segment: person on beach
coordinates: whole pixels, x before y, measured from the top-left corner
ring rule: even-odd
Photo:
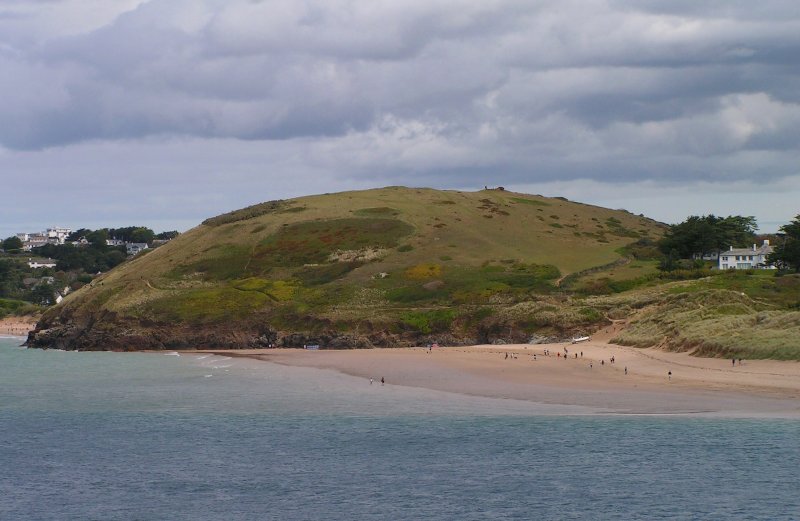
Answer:
[[[370,384],[371,386],[373,383],[373,379],[371,376],[369,380]]]
[[[670,371],[668,371],[668,380],[671,380],[672,372]]]
[[[735,366],[736,360],[735,358],[732,358],[732,365]]]
[[[624,374],[626,375],[628,374],[628,370],[626,365],[624,368]]]
[[[381,385],[383,386],[385,384],[385,380],[383,376],[381,379]]]

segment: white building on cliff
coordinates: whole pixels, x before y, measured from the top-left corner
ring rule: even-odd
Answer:
[[[751,248],[744,248],[736,249],[731,246],[729,250],[720,252],[719,256],[718,265],[719,269],[774,269],[776,268],[767,261],[767,257],[774,249],[770,245],[768,240],[764,240],[763,244],[759,247],[754,243]]]

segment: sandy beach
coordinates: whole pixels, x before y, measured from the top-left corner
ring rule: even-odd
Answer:
[[[800,416],[800,363],[764,360],[736,361],[693,357],[685,353],[674,353],[653,349],[639,349],[607,344],[602,338],[578,344],[514,345],[484,345],[461,347],[331,350],[274,349],[231,351],[202,351],[233,356],[244,356],[279,364],[333,370],[368,380],[372,378],[377,386],[383,377],[388,385],[400,385],[488,397],[517,399],[552,404],[591,406],[608,412],[634,414],[720,414],[726,416]]]
[[[0,319],[0,335],[27,337],[29,331],[34,330],[37,321],[35,317],[8,317]]]

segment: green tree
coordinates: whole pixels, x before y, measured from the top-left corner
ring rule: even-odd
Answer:
[[[106,242],[109,238],[109,234],[107,229],[100,229],[89,233],[86,238],[91,244],[94,248],[104,249],[106,246]]]
[[[7,252],[18,252],[22,250],[23,245],[22,240],[15,236],[12,236],[2,241],[2,248]]]
[[[151,244],[155,237],[154,231],[150,229],[145,227],[138,227],[133,229],[130,236],[131,238],[131,242],[144,243]]]
[[[71,242],[75,241],[79,241],[80,239],[85,237],[91,233],[92,233],[92,229],[81,228],[75,231],[74,231],[68,235],[67,240]]]
[[[167,231],[157,234],[155,238],[161,240],[170,240],[176,238],[176,237],[181,234],[177,231],[175,230],[171,231]]]
[[[755,217],[749,216],[730,216],[722,218],[712,215],[706,216],[691,216],[681,223],[672,226],[659,243],[659,249],[666,254],[671,254],[675,251],[680,258],[690,258],[696,255],[701,256],[722,251],[731,246],[743,246],[753,240],[757,226]]]
[[[55,292],[53,286],[47,283],[39,283],[31,290],[30,299],[34,303],[46,306],[52,304],[55,300]]]
[[[800,273],[800,215],[797,215],[792,222],[780,228],[779,241],[775,246],[773,251],[768,257],[768,262],[772,263],[781,269],[793,270]]]

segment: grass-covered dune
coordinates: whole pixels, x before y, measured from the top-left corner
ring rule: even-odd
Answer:
[[[565,294],[559,285],[565,276],[618,262],[626,246],[643,238],[658,239],[664,225],[634,214],[552,198],[509,192],[501,189],[467,192],[391,187],[380,189],[313,196],[264,203],[214,217],[167,244],[122,265],[73,294],[45,314],[29,340],[29,345],[73,349],[133,349],[144,348],[294,346],[310,343],[331,347],[359,347],[375,345],[404,345],[429,341],[448,342],[526,341],[533,336],[563,337],[592,330],[608,320],[603,312]]]
[[[788,360],[800,360],[800,275],[781,275],[771,270],[739,272],[735,271],[718,273],[713,276],[689,282],[669,284],[650,290],[651,297],[645,306],[629,310],[630,324],[612,342],[639,347],[659,347],[671,350],[692,352],[694,355],[752,359],[766,358]],[[630,299],[636,292],[627,296],[621,295],[616,298],[622,301]]]

